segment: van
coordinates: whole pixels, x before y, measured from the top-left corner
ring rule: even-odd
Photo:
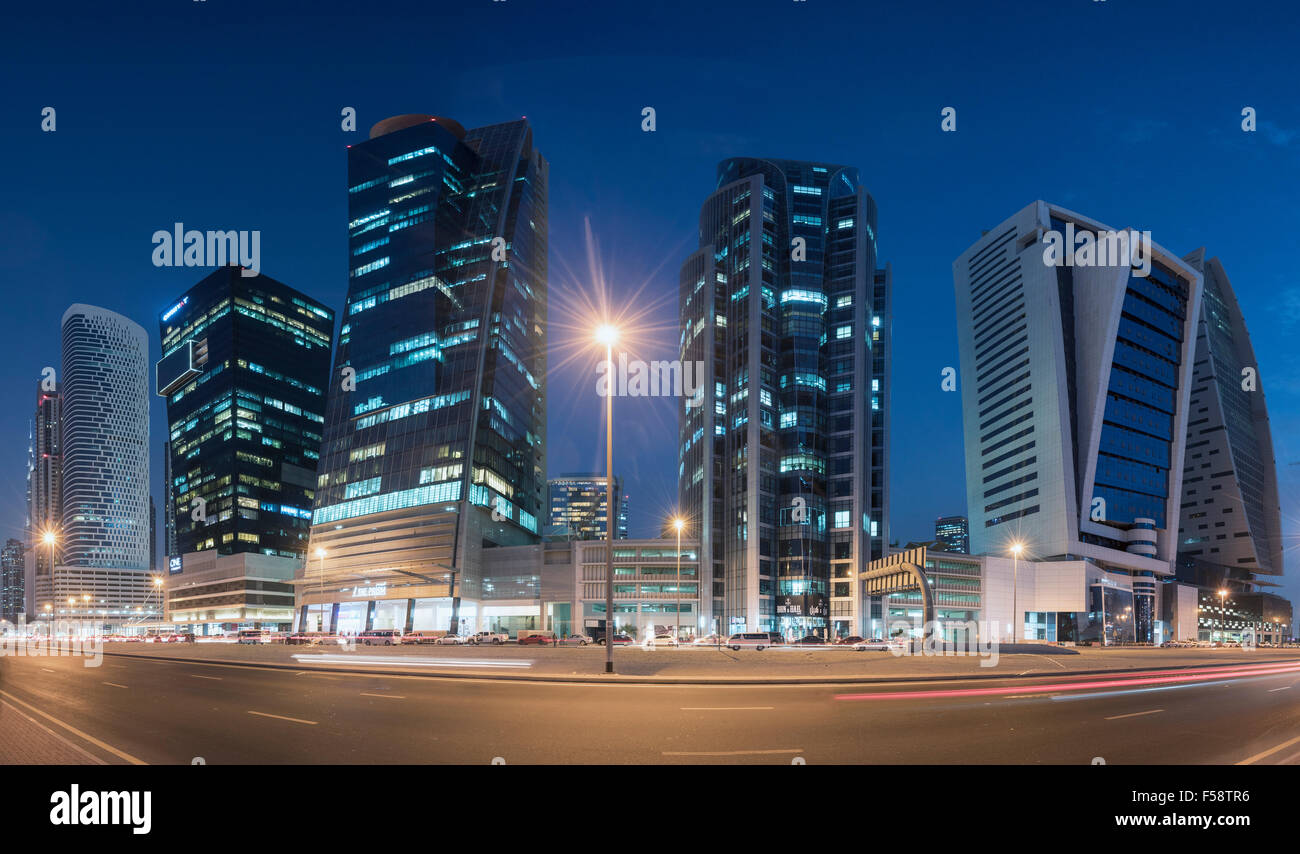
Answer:
[[[402,634],[399,630],[391,629],[381,629],[364,632],[357,636],[356,643],[363,645],[393,645],[402,643]]]
[[[738,633],[730,636],[726,644],[733,650],[739,651],[743,646],[751,646],[760,651],[772,643],[769,633]]]
[[[237,644],[257,644],[269,642],[268,631],[261,629],[240,629],[236,639]]]

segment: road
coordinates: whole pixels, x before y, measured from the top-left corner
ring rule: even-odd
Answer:
[[[0,763],[55,762],[258,764],[295,763],[535,763],[832,763],[1089,764],[1098,756],[1108,764],[1233,763],[1271,764],[1300,762],[1300,662],[1277,657],[1192,671],[1165,669],[1154,656],[1150,673],[948,681],[900,685],[689,685],[530,683],[521,681],[329,673],[107,656],[97,669],[69,657],[4,658],[0,666]]]

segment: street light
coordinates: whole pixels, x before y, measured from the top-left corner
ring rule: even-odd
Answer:
[[[675,635],[679,644],[681,640],[680,633],[681,603],[681,538],[682,532],[685,522],[680,516],[673,520],[673,526],[676,532],[677,542],[676,562],[677,566],[677,576],[676,593],[677,599],[676,608],[677,612],[676,621],[676,628]]]
[[[613,410],[614,384],[612,346],[618,338],[618,329],[611,324],[603,324],[595,330],[596,341],[606,346],[606,442],[607,448],[606,471],[606,513],[607,521],[606,542],[607,548],[606,571],[606,627],[605,634],[606,660],[605,673],[614,673],[613,656],[614,607],[613,602],[613,551],[615,510],[614,505],[613,448]]]
[[[1222,588],[1217,591],[1219,596],[1221,605],[1220,616],[1220,627],[1221,639],[1226,638],[1226,616],[1224,604],[1224,600],[1228,592],[1226,588]]]
[[[320,601],[321,616],[320,617],[320,631],[325,633],[324,620],[323,574],[323,562],[327,553],[325,549],[321,547],[317,547],[314,553],[318,560],[318,590]]]
[[[1013,623],[1012,627],[1013,633],[1012,643],[1017,643],[1017,624],[1019,620],[1018,613],[1018,559],[1024,547],[1022,543],[1018,542],[1012,544],[1010,549],[1013,555]]]

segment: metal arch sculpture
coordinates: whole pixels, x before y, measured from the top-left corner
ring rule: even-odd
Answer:
[[[922,546],[895,554],[869,563],[867,571],[860,576],[864,584],[864,593],[872,595],[887,595],[891,593],[919,591],[922,599],[924,628],[933,625],[935,617],[933,592],[928,577],[925,573],[926,547]]]

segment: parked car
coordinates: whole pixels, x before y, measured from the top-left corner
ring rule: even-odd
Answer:
[[[769,645],[775,646],[776,645],[785,645],[785,638],[778,632],[768,632],[767,635],[769,639]]]
[[[715,633],[703,636],[697,637],[692,641],[692,645],[697,646],[720,646],[726,644],[726,638]]]
[[[834,641],[835,645],[852,645],[858,643],[863,642],[864,638],[854,635],[839,638]]]
[[[614,646],[630,645],[634,642],[633,638],[625,633],[618,633],[613,636],[612,641]],[[597,635],[595,641],[597,645],[604,645],[606,641],[604,635]]]
[[[579,634],[571,634],[560,641],[560,645],[572,645],[583,646],[591,644],[594,642],[591,636]]]
[[[525,634],[523,631],[519,634],[518,641],[519,645],[535,645],[544,646],[550,644],[556,644],[558,639],[554,632],[550,631],[536,631]]]
[[[363,645],[393,645],[402,643],[402,634],[399,630],[391,629],[380,629],[363,632],[357,636],[357,643]]]
[[[439,631],[420,630],[410,632],[403,634],[401,642],[404,644],[436,644],[446,633]]]
[[[503,644],[509,641],[509,634],[486,631],[480,631],[468,637],[467,642],[477,645],[486,643],[497,644]]]
[[[744,647],[753,647],[759,652],[772,644],[770,633],[738,633],[730,636],[727,641],[727,645],[733,650],[737,651]]]
[[[888,641],[877,638],[878,639],[865,640],[855,644],[850,648],[854,651],[887,651],[896,647],[900,648],[905,645],[905,641],[892,639]]]
[[[652,637],[647,636],[647,638],[643,645],[646,649],[651,649],[661,647],[677,647],[679,644],[678,640],[673,635],[663,634]]]
[[[188,632],[182,632],[173,634],[167,637],[166,642],[173,643],[195,643],[195,634]]]
[[[807,635],[792,642],[792,645],[803,646],[825,646],[828,642],[820,636],[812,635]]]
[[[433,640],[433,643],[437,645],[463,645],[467,642],[466,638],[453,634],[445,634]]]
[[[271,633],[263,629],[242,629],[237,633],[236,643],[241,644],[262,644],[271,642]]]

